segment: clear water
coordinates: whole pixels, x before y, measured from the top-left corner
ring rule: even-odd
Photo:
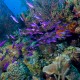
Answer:
[[[28,7],[24,4],[26,1],[27,0],[4,0],[4,2],[7,6],[13,13],[13,14],[17,16],[17,15],[21,15],[20,14],[28,9]],[[24,3],[22,3],[23,1]]]

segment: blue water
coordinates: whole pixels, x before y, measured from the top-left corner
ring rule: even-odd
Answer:
[[[28,8],[26,5],[25,0],[4,0],[4,2],[7,6],[13,13],[15,16],[16,16],[27,10]]]

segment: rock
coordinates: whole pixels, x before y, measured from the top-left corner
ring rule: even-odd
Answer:
[[[15,30],[16,30],[19,25],[20,24],[15,23],[10,16],[10,15],[14,15],[12,13],[8,8],[3,1],[4,0],[0,0],[0,38],[3,39],[5,37],[2,37],[6,35],[4,34],[8,34],[11,33]]]

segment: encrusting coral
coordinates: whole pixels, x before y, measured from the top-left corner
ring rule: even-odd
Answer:
[[[1,75],[1,79],[3,80],[7,80],[5,79],[12,80],[20,80],[29,79],[27,78],[31,76],[29,71],[27,67],[22,63],[14,62],[14,63],[9,65],[7,69],[7,72],[6,72]],[[6,79],[5,78],[6,76]]]

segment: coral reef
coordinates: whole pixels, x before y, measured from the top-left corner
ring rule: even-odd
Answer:
[[[1,72],[0,74],[1,80],[65,80],[65,78],[69,80],[79,80],[80,78],[80,74],[79,70],[80,65],[79,60],[80,62],[80,26],[79,28],[80,24],[80,15],[79,10],[80,12],[78,1],[74,0],[34,0],[31,4],[28,0],[25,4],[29,6],[29,10],[25,12],[21,13],[22,14],[18,16],[20,17],[22,23],[25,25],[24,28],[19,28],[11,34],[7,34],[6,37],[8,38],[4,41],[1,41],[0,44],[0,66]],[[10,16],[15,20],[13,21],[17,22],[15,17],[14,16]],[[76,66],[79,65],[79,67]],[[44,75],[45,77],[45,78],[43,77]],[[75,75],[74,77],[72,76]]]
[[[1,79],[4,80],[8,79],[9,80],[21,80],[28,79],[28,76],[30,76],[29,70],[28,69],[24,64],[20,62],[21,63],[15,62],[14,63],[9,65],[7,69],[7,72],[6,72],[1,75]]]
[[[76,80],[76,79],[79,80],[80,79],[80,74],[78,68],[76,69],[76,67],[75,68],[73,64],[74,62],[71,65],[70,60],[71,60],[71,56],[68,55],[68,54],[62,54],[54,59],[53,63],[49,64],[48,66],[46,66],[43,68],[43,72],[45,72],[47,74],[51,75],[51,74],[54,74],[55,75],[55,74],[58,75],[57,79],[56,80],[60,80],[62,78],[62,80],[64,80],[65,79],[65,76],[68,80]],[[67,48],[67,50],[66,51],[68,51],[69,50],[69,53],[70,53],[70,50],[75,50],[75,51],[71,52],[71,53],[74,53],[74,54],[71,54],[72,56],[74,56],[74,54],[76,55],[75,52],[79,52],[80,48],[71,47],[71,46]],[[74,78],[73,75],[74,75]],[[69,49],[71,49],[69,50]],[[78,50],[76,51],[76,50]],[[78,55],[79,56],[79,55]],[[77,73],[77,74],[76,74]]]

